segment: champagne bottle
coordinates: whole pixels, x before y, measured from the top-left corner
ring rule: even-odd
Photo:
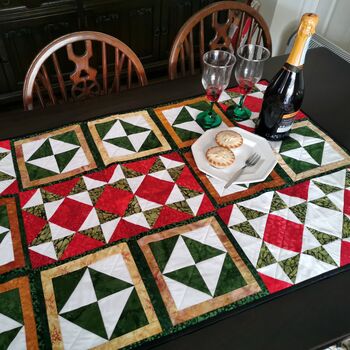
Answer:
[[[259,116],[256,133],[270,140],[276,141],[285,138],[289,133],[295,118],[301,106],[304,94],[303,66],[309,42],[315,30],[318,20],[317,14],[307,13],[302,16],[294,45],[286,62],[282,68],[275,76],[267,87],[265,92],[261,111]]]

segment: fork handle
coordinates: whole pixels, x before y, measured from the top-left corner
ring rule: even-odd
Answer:
[[[245,165],[244,167],[243,167],[237,171],[225,185],[224,188],[227,189],[240,175],[246,167]]]

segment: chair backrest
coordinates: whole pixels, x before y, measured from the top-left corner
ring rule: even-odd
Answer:
[[[124,82],[127,89],[133,85],[133,73],[136,73],[138,84],[142,86],[147,85],[147,78],[142,64],[137,56],[126,44],[111,36],[103,33],[90,31],[83,31],[69,34],[56,39],[40,51],[31,64],[25,78],[23,92],[24,110],[33,110],[33,94],[37,97],[43,109],[47,104],[56,104],[61,100],[65,102],[78,100],[104,94],[118,93]],[[84,53],[78,55],[74,52],[78,49]],[[98,67],[102,67],[101,71],[98,75]],[[61,69],[63,63],[65,70]],[[94,67],[91,65],[94,59]],[[71,69],[67,72],[68,67]]]
[[[195,64],[198,60],[202,66],[202,57],[205,51],[209,50],[220,49],[235,51],[238,47],[244,43],[253,43],[263,45],[271,51],[272,47],[271,38],[269,31],[268,26],[262,16],[253,8],[245,4],[232,1],[222,1],[208,5],[188,19],[179,31],[174,41],[170,54],[168,70],[170,79],[174,79],[180,76],[184,76],[188,74],[195,74]],[[211,34],[212,39],[207,38]],[[220,21],[224,17],[224,21]]]

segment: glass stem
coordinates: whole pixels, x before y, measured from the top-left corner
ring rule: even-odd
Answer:
[[[243,108],[243,105],[245,100],[246,94],[242,94],[239,101],[238,107],[241,109]]]
[[[213,112],[213,110],[214,102],[210,102],[210,107],[208,111],[208,115],[212,116]]]

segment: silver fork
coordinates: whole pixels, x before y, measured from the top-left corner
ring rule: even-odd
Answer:
[[[245,165],[234,174],[224,187],[226,189],[239,177],[245,168],[251,167],[256,165],[259,161],[261,157],[259,154],[255,153],[254,153],[245,161]]]

